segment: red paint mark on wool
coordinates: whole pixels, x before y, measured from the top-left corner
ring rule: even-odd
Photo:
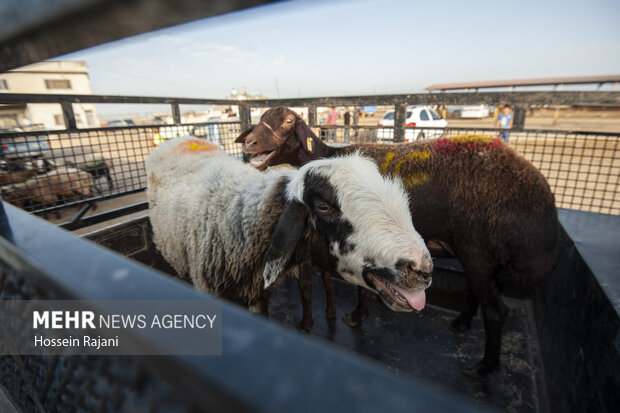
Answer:
[[[450,138],[441,138],[436,140],[433,144],[433,153],[444,155],[452,155],[460,152],[469,151],[476,151],[493,149],[501,147],[503,144],[499,138],[481,135],[464,135]]]

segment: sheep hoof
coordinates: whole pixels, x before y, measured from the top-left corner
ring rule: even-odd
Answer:
[[[484,359],[476,364],[468,366],[464,366],[460,369],[463,374],[468,377],[478,380],[482,381],[486,380],[487,376],[498,368],[498,366],[494,366],[492,363]]]
[[[365,320],[367,316],[367,312],[363,312],[360,316],[360,314],[358,311],[354,311],[350,313],[345,313],[345,314],[342,319],[343,322],[350,327],[357,327],[361,325],[361,321]]]
[[[446,322],[447,329],[451,331],[458,334],[461,334],[467,331],[471,328],[471,324],[472,323],[461,320],[458,318],[448,322]]]

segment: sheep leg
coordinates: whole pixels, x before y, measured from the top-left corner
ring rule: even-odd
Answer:
[[[500,365],[501,335],[503,326],[507,317],[508,309],[501,298],[499,291],[493,277],[486,280],[488,284],[485,288],[476,290],[474,285],[474,291],[479,293],[478,298],[481,304],[483,316],[485,332],[485,352],[482,360],[476,364],[471,366],[465,366],[460,370],[466,375],[478,379],[485,379],[488,374],[499,369]]]
[[[298,328],[308,333],[313,325],[312,308],[312,288],[311,283],[313,272],[311,267],[307,265],[303,265],[300,271],[298,279],[298,284],[301,297],[303,313],[301,321],[297,325]]]
[[[113,181],[110,173],[109,170],[105,173],[107,180],[109,188],[107,188],[111,191],[113,188]]]
[[[336,310],[334,305],[333,294],[333,282],[329,271],[322,271],[322,278],[325,290],[326,296],[326,317],[329,321],[336,318]]]
[[[456,318],[447,324],[448,329],[456,333],[463,333],[471,328],[471,320],[475,315],[478,309],[479,305],[478,301],[476,297],[471,288],[469,288],[467,294],[465,308]]]
[[[358,295],[358,303],[356,308],[353,312],[345,314],[342,319],[344,323],[351,327],[356,327],[361,325],[361,321],[365,320],[367,318],[368,312],[365,291],[363,287],[357,287]]]

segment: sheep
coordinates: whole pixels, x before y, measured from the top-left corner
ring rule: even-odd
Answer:
[[[76,168],[59,167],[43,175],[32,177],[23,182],[2,188],[3,199],[19,207],[24,207],[28,204],[36,204],[45,207],[55,206],[58,201],[81,199],[87,199],[91,193],[92,179],[89,174]]]
[[[318,267],[337,271],[346,281],[377,291],[388,306],[397,311],[406,311],[412,307],[420,309],[425,305],[425,290],[431,283],[432,261],[422,239],[414,229],[402,186],[398,181],[382,177],[373,161],[356,154],[312,162],[299,169],[277,168],[263,172],[229,156],[219,145],[191,136],[162,142],[146,159],[147,191],[154,243],[180,277],[188,277],[197,289],[222,297],[266,315],[269,295],[281,279],[311,262]]]
[[[400,177],[409,194],[411,215],[416,222],[416,228],[426,241],[443,245],[461,261],[470,284],[465,310],[447,326],[457,334],[468,330],[480,304],[482,310],[486,336],[484,357],[478,364],[461,368],[464,374],[481,379],[499,368],[501,332],[508,311],[499,294],[510,290],[513,294],[526,295],[552,271],[558,259],[559,239],[559,224],[553,195],[545,179],[536,168],[497,138],[473,135],[396,144],[358,144],[337,148],[328,146],[316,137],[296,113],[283,106],[270,109],[262,116],[259,124],[242,133],[235,142],[244,143],[244,152],[250,155],[249,162],[259,169],[283,163],[299,166],[316,159],[360,151],[376,161],[382,174]],[[367,314],[361,294],[358,306],[348,319],[350,325],[356,325]]]
[[[37,159],[32,162],[33,169],[19,169],[13,168],[9,170],[0,170],[0,185],[3,185],[20,183],[34,176],[46,173],[54,167],[51,162],[45,159]]]
[[[76,162],[66,161],[66,164],[71,167],[77,168],[89,173],[93,177],[94,187],[100,194],[102,191],[97,184],[97,180],[102,177],[105,177],[108,183],[108,190],[112,190],[114,186],[111,172],[113,166],[111,160],[101,156],[93,156],[88,158],[81,162]]]

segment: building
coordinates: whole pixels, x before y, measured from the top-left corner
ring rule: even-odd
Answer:
[[[85,62],[59,61],[45,61],[0,73],[0,93],[58,94],[92,94],[88,68]],[[28,104],[0,105],[0,128],[12,128],[19,127],[26,130],[57,129],[65,129],[63,114],[59,104],[44,104],[30,103]],[[95,104],[73,104],[73,107],[77,126],[81,128],[99,127],[100,123]]]

